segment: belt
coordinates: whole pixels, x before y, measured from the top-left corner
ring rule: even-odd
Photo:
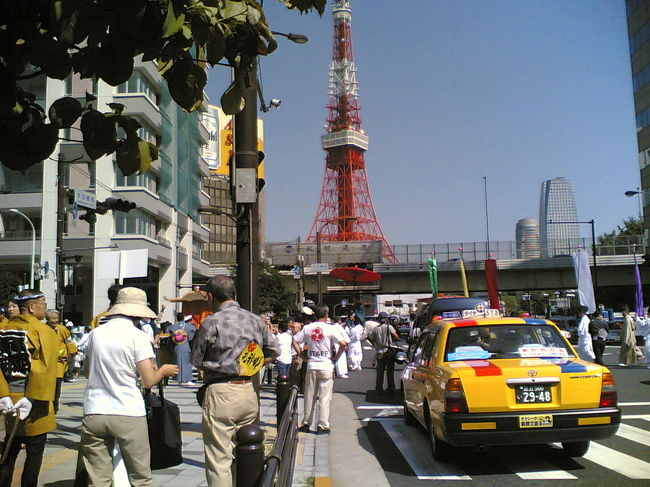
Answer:
[[[251,377],[245,376],[232,376],[228,377],[224,377],[216,378],[207,382],[206,385],[211,385],[217,383],[242,384],[247,383],[251,381]]]

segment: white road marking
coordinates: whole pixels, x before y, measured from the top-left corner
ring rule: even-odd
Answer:
[[[395,408],[400,407],[401,409],[401,406],[389,405],[360,405],[362,406],[357,406],[357,409],[367,410],[378,409]]]
[[[641,460],[613,449],[604,446],[596,442],[592,442],[589,450],[584,457],[585,459],[595,463],[633,479],[650,479],[650,463]]]
[[[500,462],[515,473],[516,475],[525,480],[576,479],[578,478],[567,471],[554,469],[553,465],[541,459],[536,456],[525,453],[522,449],[519,449],[516,456],[512,455],[506,458],[501,458]]]
[[[402,422],[398,422],[394,420],[381,419],[379,420],[395,445],[407,461],[419,480],[471,480],[470,476],[464,474],[462,470],[450,463],[444,463],[436,461],[432,457],[430,448],[423,434],[413,434],[415,429],[406,425]]]
[[[625,424],[621,424],[617,432],[617,435],[629,440],[642,444],[646,446],[650,446],[650,432],[643,429],[632,426]]]
[[[618,403],[618,406],[646,406],[650,405],[650,402],[622,402]]]
[[[374,350],[374,348],[372,347],[367,346],[363,346],[363,349],[366,350]]]
[[[622,415],[622,419],[641,419],[645,420],[650,421],[650,414],[640,414],[636,415],[632,414],[634,415]]]

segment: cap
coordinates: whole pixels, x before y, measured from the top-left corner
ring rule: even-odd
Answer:
[[[387,319],[389,315],[385,312],[383,311],[378,314],[378,319],[382,320]]]
[[[307,306],[303,306],[302,310],[301,310],[303,314],[309,315],[313,315],[314,314],[314,310]]]

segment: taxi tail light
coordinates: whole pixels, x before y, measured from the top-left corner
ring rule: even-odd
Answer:
[[[468,413],[468,408],[461,380],[457,378],[453,379],[449,379],[446,384],[445,395],[445,413]]]
[[[605,372],[602,376],[602,382],[601,389],[600,402],[599,407],[616,407],[618,404],[618,399],[617,392],[615,388],[615,383],[613,377],[610,372]]]

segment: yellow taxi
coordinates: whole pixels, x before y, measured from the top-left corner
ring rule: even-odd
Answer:
[[[441,319],[428,326],[422,333],[410,356],[401,378],[405,422],[410,425],[421,424],[427,429],[434,458],[445,459],[454,447],[561,442],[565,453],[571,456],[582,456],[587,452],[590,440],[607,438],[615,434],[620,424],[621,413],[612,375],[606,367],[581,360],[571,345],[552,322],[542,319],[491,317],[467,317],[467,310],[461,319]]]

